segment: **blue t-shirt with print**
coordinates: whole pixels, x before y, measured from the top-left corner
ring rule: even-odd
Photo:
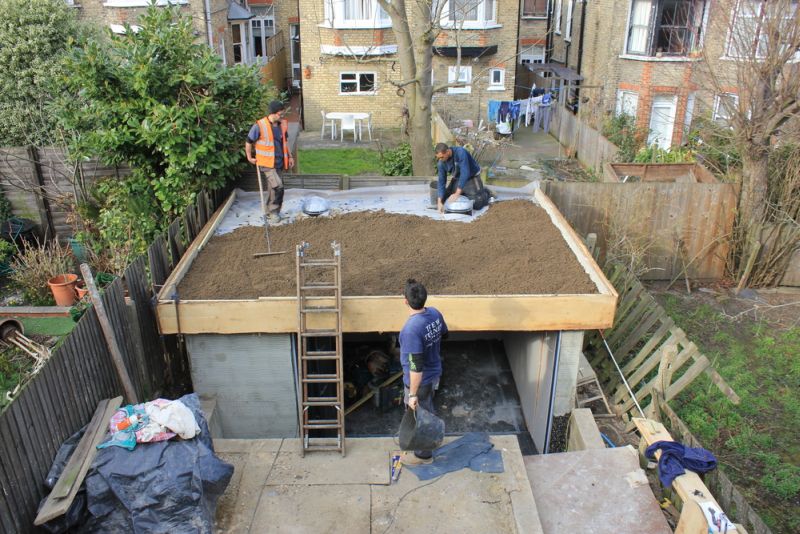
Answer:
[[[422,385],[433,384],[438,380],[442,373],[442,367],[440,355],[441,338],[448,332],[447,326],[441,313],[433,307],[428,307],[422,312],[409,317],[399,335],[401,358],[404,376],[404,382],[407,387],[410,383],[410,367],[409,354],[423,354],[423,376]]]

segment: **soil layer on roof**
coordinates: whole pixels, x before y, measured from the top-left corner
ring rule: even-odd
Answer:
[[[597,289],[544,209],[529,201],[514,200],[495,203],[480,218],[468,223],[378,212],[354,212],[329,217],[303,218],[292,223],[269,228],[273,251],[289,251],[282,255],[253,258],[253,253],[267,250],[263,227],[242,227],[228,234],[213,237],[195,259],[177,289],[181,300],[227,300],[296,295],[295,246],[303,241],[311,243],[311,257],[330,257],[330,241],[341,243],[343,296],[377,296],[400,295],[406,279],[414,278],[426,285],[429,295],[595,294]]]

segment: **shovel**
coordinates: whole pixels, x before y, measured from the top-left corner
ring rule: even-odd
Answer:
[[[260,197],[265,230],[265,235],[268,249],[267,252],[255,253],[254,252],[253,257],[258,257],[275,255],[286,254],[288,251],[271,252],[271,244],[269,234],[269,227],[266,203],[262,182],[260,168],[257,164],[256,166]]]

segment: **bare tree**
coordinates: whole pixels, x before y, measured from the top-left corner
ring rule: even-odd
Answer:
[[[470,85],[489,69],[483,69],[467,81],[457,81],[433,86],[431,74],[435,41],[442,32],[447,32],[457,49],[456,66],[459,70],[462,64],[461,49],[468,39],[462,31],[464,17],[485,0],[396,0],[395,0],[376,0],[392,20],[392,29],[397,41],[401,75],[401,81],[393,83],[404,97],[409,116],[411,150],[414,175],[430,175],[430,162],[432,158],[432,146],[431,125],[433,95],[450,87]],[[446,6],[449,10],[447,27],[442,26],[443,12]]]
[[[770,261],[763,261],[764,230],[775,223],[789,222],[789,229],[798,232],[797,212],[788,206],[798,191],[786,191],[785,184],[770,182],[770,158],[778,146],[799,144],[797,124],[800,116],[800,17],[797,0],[723,0],[715,6],[716,18],[712,23],[714,33],[726,38],[723,51],[707,46],[705,66],[710,87],[716,95],[715,108],[717,117],[724,117],[730,129],[732,145],[738,150],[742,163],[741,188],[738,209],[736,249],[734,271],[739,280],[739,289],[764,277],[758,274]],[[797,247],[797,240],[789,239],[789,247]]]

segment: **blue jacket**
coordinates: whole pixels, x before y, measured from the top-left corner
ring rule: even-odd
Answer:
[[[466,149],[458,146],[451,147],[452,152],[452,156],[448,161],[438,161],[438,198],[445,200],[446,182],[447,174],[452,173],[454,178],[458,179],[457,185],[459,189],[463,189],[467,181],[474,176],[480,173],[481,167]]]

